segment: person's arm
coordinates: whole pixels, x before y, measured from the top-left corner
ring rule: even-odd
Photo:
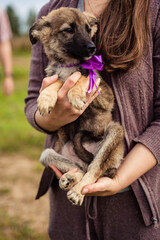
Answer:
[[[121,166],[118,170],[116,175],[115,178],[111,179],[106,177],[99,178],[97,182],[93,184],[87,185],[83,188],[83,194],[85,194],[95,196],[105,196],[112,195],[119,192],[128,186],[152,168],[157,164],[157,161],[153,154],[147,147],[142,144],[139,143],[135,145],[135,146],[128,154],[125,158],[124,161]]]
[[[113,195],[119,192],[125,188],[127,187],[157,164],[157,160],[156,159],[150,150],[142,144],[138,143],[128,154],[125,158],[122,164],[118,170],[116,175],[113,179],[106,177],[102,177],[98,179],[96,183],[90,184],[85,186],[82,190],[82,194],[84,194],[90,196],[106,196]],[[59,179],[62,175],[62,174],[55,166],[51,165],[50,166],[53,170]],[[79,170],[74,169],[75,172]]]
[[[4,73],[3,91],[5,95],[10,95],[13,93],[14,89],[14,83],[12,73],[12,67],[13,69],[12,62],[12,48],[10,38],[11,40],[12,34],[12,33],[8,17],[6,13],[3,9],[0,9],[0,56]]]
[[[13,93],[14,89],[14,82],[12,72],[12,67],[13,69],[12,62],[12,49],[10,40],[7,40],[0,43],[0,54],[2,62],[2,63],[4,74],[3,90],[5,95],[11,95]]]

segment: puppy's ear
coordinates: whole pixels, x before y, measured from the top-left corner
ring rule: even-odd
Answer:
[[[97,18],[93,15],[87,12],[83,12],[86,17],[89,24],[91,28],[91,37],[93,37],[97,31],[98,29],[98,22]]]
[[[41,40],[41,36],[43,35],[43,29],[46,27],[50,27],[51,25],[46,19],[46,17],[42,17],[42,18],[38,20],[38,21],[34,23],[32,27],[30,28],[29,33],[30,40],[32,44],[34,44],[39,40]]]

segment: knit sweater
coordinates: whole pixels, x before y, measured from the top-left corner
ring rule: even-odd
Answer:
[[[157,160],[157,165],[133,183],[131,186],[136,197],[146,226],[153,224],[159,226],[160,211],[159,213],[160,205],[160,150],[159,152],[160,146],[160,4],[159,0],[150,0],[150,24],[149,46],[147,55],[141,60],[141,65],[134,70],[131,70],[125,73],[117,72],[110,74],[104,71],[102,75],[104,80],[107,81],[110,79],[112,88],[115,96],[115,105],[113,117],[115,121],[119,121],[123,126],[125,130],[125,154],[127,154],[137,142],[144,144],[154,155]],[[54,146],[55,138],[55,133],[50,134],[38,126],[35,120],[35,113],[37,110],[37,99],[42,81],[45,76],[44,70],[48,63],[48,61],[41,43],[37,42],[32,49],[32,55],[28,91],[28,95],[25,100],[25,114],[30,124],[37,130],[47,134],[45,145],[45,148]],[[42,8],[38,16],[38,18],[46,14],[53,9],[56,9],[62,6],[71,7],[77,7],[78,0],[52,0]],[[45,194],[54,180],[54,174],[49,168],[44,170],[38,191],[37,198]]]

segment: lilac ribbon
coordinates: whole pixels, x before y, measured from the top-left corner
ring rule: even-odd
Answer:
[[[94,70],[102,71],[103,69],[104,64],[102,58],[102,56],[100,55],[94,55],[91,59],[87,60],[84,62],[80,64],[84,69],[88,69],[89,70],[90,80],[90,84],[88,92],[89,93],[91,92],[94,86],[95,85],[97,89],[97,90],[99,93],[98,88],[96,84],[96,74]]]

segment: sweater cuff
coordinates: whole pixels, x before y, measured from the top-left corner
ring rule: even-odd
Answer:
[[[36,104],[31,107],[33,108],[30,108],[30,112],[28,120],[31,125],[37,130],[43,133],[48,134],[52,134],[55,132],[50,132],[40,127],[37,123],[35,119],[35,115],[38,109],[37,106],[37,104]],[[26,116],[27,118],[27,113]]]

